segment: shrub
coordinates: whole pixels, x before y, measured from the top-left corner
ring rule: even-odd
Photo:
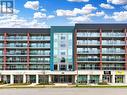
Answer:
[[[109,84],[105,81],[98,83],[98,85],[107,85]]]

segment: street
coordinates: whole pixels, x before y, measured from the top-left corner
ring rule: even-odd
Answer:
[[[127,88],[16,88],[18,89],[14,88],[5,89],[7,88],[3,89],[0,89],[0,95],[127,95]]]

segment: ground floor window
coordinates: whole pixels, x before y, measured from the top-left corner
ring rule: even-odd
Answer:
[[[87,75],[78,75],[78,83],[87,83]]]
[[[90,78],[89,83],[99,83],[99,75],[90,75]]]
[[[44,83],[42,84],[48,83],[49,77],[48,79],[48,75],[39,75],[39,83]]]
[[[23,75],[14,75],[14,83],[23,83]]]
[[[74,83],[74,78],[75,80],[74,76],[70,75],[53,75],[52,78],[52,82],[55,83]]]
[[[36,83],[36,75],[28,75],[26,76],[27,82],[28,83]]]
[[[10,75],[2,75],[1,80],[3,83],[10,83]]]
[[[115,75],[115,83],[124,83],[124,75]]]

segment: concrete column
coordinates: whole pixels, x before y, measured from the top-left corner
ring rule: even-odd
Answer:
[[[87,83],[90,83],[90,75],[87,75]]]
[[[40,75],[36,74],[36,84],[40,83],[39,82],[39,76]]]
[[[79,82],[78,81],[78,75],[75,75],[75,83]]]
[[[26,76],[27,75],[23,74],[23,83],[26,83]]]
[[[115,75],[112,75],[112,83],[115,84]]]
[[[51,77],[51,75],[49,75],[49,76],[48,80],[49,78],[48,82],[51,83],[52,82]]]
[[[125,75],[125,79],[124,80],[125,84],[127,84],[127,75]]]
[[[102,82],[102,79],[103,75],[101,73],[99,77],[99,82]]]
[[[0,75],[0,82],[2,79],[2,75]]]
[[[11,74],[10,77],[10,84],[14,84],[14,75]]]

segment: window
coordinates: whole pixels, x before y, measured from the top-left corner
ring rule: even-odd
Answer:
[[[65,47],[66,45],[65,44],[61,44],[61,47]]]
[[[65,40],[65,36],[61,36],[61,40]]]
[[[62,56],[61,62],[65,62],[65,58],[63,57]]]
[[[61,52],[61,55],[65,55],[65,52]]]
[[[57,70],[57,64],[54,65],[54,70]]]
[[[60,65],[60,70],[66,70],[66,65]]]
[[[72,65],[69,65],[68,67],[70,72],[72,69]]]

